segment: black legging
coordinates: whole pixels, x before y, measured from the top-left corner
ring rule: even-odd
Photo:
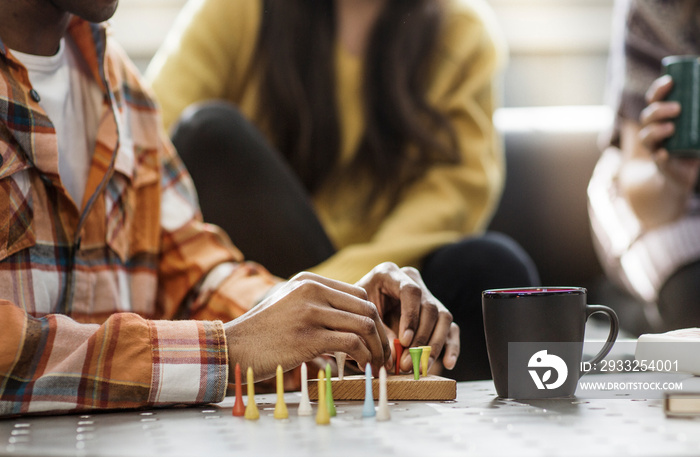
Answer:
[[[420,270],[426,284],[433,294],[444,303],[453,315],[453,319],[460,327],[461,354],[456,368],[445,375],[458,380],[490,379],[491,375],[486,349],[481,304],[481,292],[486,289],[533,286],[539,285],[539,277],[533,261],[525,251],[513,240],[507,236],[496,232],[489,232],[482,236],[469,238],[443,247],[428,255]]]
[[[659,291],[658,307],[663,321],[664,330],[669,330],[683,328],[700,327],[700,261],[696,261],[681,268],[672,274]]]
[[[258,130],[231,105],[221,102],[209,102],[189,108],[175,127],[172,140],[196,184],[204,219],[223,228],[248,259],[258,261],[276,275],[286,277],[320,263],[336,252],[318,220],[307,192],[285,160],[265,139]],[[461,353],[457,367],[446,375],[458,380],[489,379],[490,371],[485,347],[481,309],[481,291],[490,288],[521,287],[539,284],[538,274],[530,257],[511,239],[502,234],[488,233],[483,236],[470,238],[442,247],[428,256],[423,263],[421,271],[427,286],[450,310],[461,331]]]
[[[283,157],[269,145],[261,133],[232,106],[222,102],[210,102],[187,109],[173,131],[172,140],[194,181],[204,219],[223,228],[248,259],[259,262],[276,275],[286,277],[315,265],[332,255],[336,251],[318,220],[306,191]]]

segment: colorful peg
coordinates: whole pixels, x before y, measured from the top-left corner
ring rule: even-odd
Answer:
[[[420,360],[421,366],[421,374],[424,378],[425,377],[427,376],[429,360],[430,355],[431,351],[431,346],[422,346],[422,352]]]
[[[285,419],[289,417],[287,407],[284,398],[284,378],[283,371],[281,365],[278,365],[276,371],[276,378],[277,400],[273,416],[276,419]]]
[[[396,356],[396,361],[395,374],[398,375],[400,374],[400,361],[403,350],[403,347],[398,338],[393,340]]]
[[[419,372],[421,355],[423,351],[422,347],[413,347],[408,349],[412,360],[413,366],[414,380],[418,380],[420,375],[420,370]]]
[[[365,389],[365,397],[362,415],[364,417],[374,417],[376,414],[374,406],[374,402],[372,390],[372,372],[371,367],[368,362],[365,369],[365,376],[366,380]]]
[[[326,404],[324,383],[325,373],[321,368],[318,373],[318,408],[316,418],[316,423],[320,425],[326,425],[330,424],[330,416]]]
[[[334,355],[336,359],[336,363],[338,371],[338,378],[342,381],[344,377],[344,367],[346,358],[346,354],[343,352],[335,352]]]
[[[247,372],[247,389],[248,403],[244,415],[245,419],[251,420],[255,420],[259,419],[259,411],[255,402],[254,380],[253,371],[252,367],[248,367]]]
[[[388,405],[387,382],[387,373],[385,367],[381,367],[379,374],[379,403],[378,408],[376,414],[376,421],[386,421],[390,420],[390,413]]]
[[[245,406],[243,402],[242,395],[242,388],[241,373],[240,364],[236,362],[235,369],[235,402],[234,406],[232,410],[232,415],[242,417],[245,413]]]
[[[335,409],[333,397],[332,392],[331,369],[330,364],[327,364],[325,373],[326,379],[326,402],[328,410],[330,417],[333,417],[337,415],[336,409]]]
[[[308,382],[307,367],[306,363],[302,363],[301,368],[301,398],[298,409],[298,416],[310,416],[312,412],[308,391]]]

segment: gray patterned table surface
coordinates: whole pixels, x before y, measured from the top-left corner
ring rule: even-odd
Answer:
[[[234,398],[228,398],[220,404],[207,406],[46,417],[30,417],[0,420],[0,455],[21,456],[291,456],[323,455],[394,456],[495,456],[506,455],[529,456],[700,456],[700,419],[671,419],[664,416],[661,399],[634,398],[628,394],[610,392],[610,398],[585,399],[578,397],[554,400],[516,401],[497,398],[491,381],[458,383],[457,400],[444,402],[394,402],[390,404],[392,419],[386,423],[362,417],[362,402],[335,402],[338,413],[329,426],[317,426],[314,417],[297,417],[296,408],[300,397],[298,393],[287,393],[285,397],[290,413],[290,419],[279,420],[272,417],[276,395],[256,395],[261,414],[259,421],[250,421],[230,415]],[[690,378],[697,386],[698,378]]]

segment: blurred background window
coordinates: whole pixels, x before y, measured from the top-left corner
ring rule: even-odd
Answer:
[[[487,0],[493,7],[510,46],[510,58],[503,82],[502,107],[585,105],[600,105],[604,103],[604,91],[606,64],[610,36],[613,0]],[[121,0],[119,8],[112,21],[114,34],[142,72],[159,46],[186,0]]]

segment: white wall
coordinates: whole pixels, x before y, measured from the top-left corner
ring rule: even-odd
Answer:
[[[488,0],[493,7],[509,43],[511,53],[508,67],[504,76],[503,106],[595,105],[602,104],[613,0]],[[185,0],[121,0],[118,11],[112,21],[114,33],[142,71],[163,39]]]
[[[120,0],[117,11],[111,21],[112,31],[121,44],[140,69],[144,70],[153,55],[157,50],[186,0]]]
[[[589,105],[602,103],[614,0],[489,0],[503,29],[510,47],[510,63],[505,74],[504,106]]]

